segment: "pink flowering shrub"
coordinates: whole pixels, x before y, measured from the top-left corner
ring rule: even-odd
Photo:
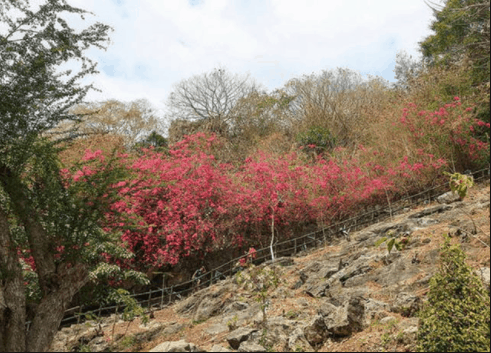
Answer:
[[[434,112],[418,111],[417,106],[411,103],[404,111],[399,125],[408,132],[418,148],[416,153],[389,159],[380,151],[368,146],[359,146],[357,156],[346,153],[345,148],[339,147],[325,155],[318,155],[314,161],[304,158],[300,152],[276,156],[261,151],[248,158],[240,165],[236,166],[218,161],[214,156],[220,145],[214,135],[208,136],[202,133],[189,136],[169,149],[168,153],[157,152],[153,149],[143,149],[139,156],[120,155],[120,163],[125,164],[130,177],[113,185],[117,192],[117,197],[110,200],[104,227],[106,231],[121,233],[121,243],[135,254],[134,259],[128,260],[125,265],[144,270],[151,267],[174,266],[187,258],[200,259],[211,253],[239,254],[249,247],[269,245],[272,225],[278,242],[302,234],[309,225],[321,224],[328,225],[356,214],[370,206],[382,204],[421,190],[439,178],[441,172],[451,161],[463,163],[467,160],[477,165],[489,152],[489,143],[480,139],[483,131],[489,131],[489,124],[471,118],[471,109],[464,108],[457,97],[454,102]],[[105,168],[106,162],[102,152],[87,150],[83,160],[91,163],[70,174],[67,170],[61,171],[65,179],[73,183],[87,183],[98,169]]]
[[[413,140],[424,151],[451,162],[459,169],[473,169],[487,164],[490,150],[489,143],[489,134],[490,124],[473,118],[473,107],[464,107],[459,97],[454,97],[454,102],[447,104],[435,111],[420,111],[415,103],[410,103],[404,110],[400,122],[411,132]]]
[[[128,164],[133,178],[116,184],[120,198],[113,203],[107,217],[109,224],[105,230],[121,230],[123,242],[136,256],[132,264],[139,268],[154,266],[175,265],[187,257],[202,258],[208,253],[227,250],[232,251],[249,246],[269,244],[272,223],[280,241],[302,233],[304,225],[314,224],[321,219],[326,224],[354,215],[368,205],[385,202],[388,192],[397,190],[402,181],[415,177],[422,171],[439,169],[433,165],[420,162],[411,164],[405,158],[391,166],[363,165],[355,159],[340,161],[318,158],[316,163],[308,163],[295,153],[277,157],[262,153],[247,159],[239,168],[217,161],[212,154],[216,140],[203,134],[197,134],[188,137],[172,147],[167,155],[148,149],[137,159]]]

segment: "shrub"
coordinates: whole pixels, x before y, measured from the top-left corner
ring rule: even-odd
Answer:
[[[327,150],[331,150],[335,147],[336,139],[331,133],[328,129],[318,126],[313,126],[307,130],[297,135],[297,141],[302,147],[311,149],[318,153],[321,153]]]
[[[441,260],[439,272],[430,280],[430,291],[428,295],[428,301],[419,315],[420,319],[420,326],[418,334],[418,350],[429,352],[449,352],[490,351],[490,319],[489,314],[490,310],[489,295],[478,278],[473,272],[472,268],[465,263],[465,255],[459,245],[451,245],[448,236],[441,250]]]

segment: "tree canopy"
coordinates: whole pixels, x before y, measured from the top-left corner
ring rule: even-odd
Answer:
[[[215,69],[211,72],[193,76],[176,84],[167,101],[168,115],[172,120],[178,119],[189,120],[215,120],[219,123],[227,122],[230,117],[230,114],[240,99],[259,89],[259,85],[247,75],[245,76],[231,74],[224,68]]]
[[[75,165],[71,170],[63,168],[58,157],[59,147],[45,135],[61,122],[67,120],[77,122],[81,118],[70,111],[71,107],[82,102],[92,85],[81,85],[81,79],[90,74],[97,73],[96,64],[83,53],[93,47],[104,49],[109,42],[109,26],[97,22],[80,31],[71,28],[63,15],[79,15],[83,20],[89,12],[68,5],[67,0],[45,0],[38,6],[23,0],[8,0],[0,3],[0,108],[0,245],[0,342],[0,351],[43,351],[47,349],[74,294],[96,274],[105,253],[124,257],[128,255],[114,244],[116,235],[102,231],[101,222],[104,218],[103,210],[107,208],[107,196],[114,190],[111,186],[125,176],[125,169],[118,167],[116,161],[105,160],[98,153],[87,153],[82,164]],[[73,65],[73,60],[81,65],[78,69],[61,71],[62,65]],[[27,314],[27,305],[35,307],[31,316]],[[32,323],[26,331],[27,320]]]
[[[465,58],[472,62],[474,69],[473,73],[476,85],[482,82],[489,82],[490,68],[490,2],[487,0],[445,0],[443,7],[433,3],[428,3],[435,13],[435,18],[430,28],[435,32],[420,43],[422,53],[428,63],[455,63],[459,62]]]

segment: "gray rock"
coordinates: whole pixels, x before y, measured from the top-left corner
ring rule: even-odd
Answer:
[[[414,318],[410,318],[404,319],[398,323],[398,329],[403,331],[404,330],[413,327],[418,327],[419,322],[419,318],[417,317],[412,317]]]
[[[210,352],[230,352],[232,351],[220,345],[213,345],[209,351]]]
[[[401,340],[400,340],[402,344],[406,345],[415,343],[417,338],[418,327],[417,326],[413,326],[403,330],[403,334]]]
[[[250,328],[244,327],[239,328],[233,331],[226,337],[227,341],[232,348],[234,349],[238,349],[241,343],[248,340],[251,336],[251,334],[257,331],[258,330]]]
[[[273,262],[272,260],[269,260],[263,263],[262,266],[266,266],[271,265],[273,264],[278,266],[282,266],[285,267],[290,266],[294,264],[294,262],[293,258],[289,257],[283,257],[275,259],[274,264]]]
[[[333,315],[337,312],[338,308],[338,307],[327,301],[324,301],[319,307],[317,311],[318,314],[324,316],[322,317],[327,317]]]
[[[236,301],[227,306],[223,311],[224,313],[228,313],[232,312],[233,313],[247,309],[249,306],[249,304],[248,303],[240,302]]]
[[[109,342],[107,341],[105,337],[96,337],[96,338],[92,340],[89,344],[89,346],[92,352],[103,352],[108,351],[109,346]]]
[[[241,343],[238,349],[239,352],[265,352],[266,350],[264,347],[258,344],[253,342],[246,341]]]
[[[314,351],[314,349],[310,344],[306,338],[302,329],[300,328],[296,328],[290,335],[288,339],[288,345],[289,351],[306,351],[304,352]]]
[[[490,289],[490,268],[488,267],[483,267],[476,271],[476,273],[480,278],[483,284],[488,291],[489,293]]]
[[[282,316],[277,316],[273,317],[269,317],[267,321],[268,329],[278,328],[280,330],[286,331],[291,329],[296,326],[297,322],[293,320],[289,320],[285,318]]]
[[[385,318],[386,314],[385,312],[390,310],[390,305],[384,302],[369,298],[364,304],[364,315],[362,323],[364,328],[365,327],[369,326],[373,320]]]
[[[361,297],[353,297],[348,300],[340,307],[334,308],[328,305],[324,305],[321,310],[325,312],[330,313],[324,319],[326,325],[329,332],[330,332],[336,336],[348,336],[352,333],[362,330],[364,319],[364,304],[366,300]]]
[[[388,322],[392,322],[396,320],[396,318],[392,316],[387,316],[383,318],[380,321],[380,323],[384,325],[390,323]]]
[[[308,301],[307,300],[303,298],[300,298],[296,300],[297,304],[298,304],[303,307],[308,307],[310,305]]]
[[[172,335],[182,330],[185,326],[183,324],[179,324],[177,323],[169,326],[162,330],[162,335]]]
[[[326,291],[329,287],[329,282],[328,284],[325,280],[322,282],[318,282],[314,284],[309,285],[305,291],[305,293],[315,298],[318,298],[326,296]]]
[[[214,324],[204,329],[205,332],[211,335],[217,335],[223,332],[229,331],[228,326],[223,324]]]
[[[405,292],[400,292],[402,293],[397,294],[396,298],[391,308],[391,312],[399,313],[404,316],[409,317],[413,316],[421,307],[422,302],[419,297]]]
[[[326,323],[325,325],[324,319],[322,315],[316,315],[307,326],[304,327],[303,331],[305,337],[310,344],[310,345],[314,347],[318,347],[322,345],[328,337],[328,333]]]
[[[460,201],[460,197],[458,194],[451,191],[441,195],[436,198],[437,202],[441,204],[449,204],[458,201]]]
[[[440,221],[431,218],[425,217],[424,217],[417,219],[417,222],[416,222],[419,227],[423,227],[423,228],[427,227],[431,225],[438,224],[439,222]]]
[[[193,343],[189,343],[184,340],[179,340],[181,341],[172,341],[164,342],[155,347],[148,352],[203,352],[203,350],[199,348],[195,345]]]
[[[220,314],[223,308],[223,303],[221,298],[214,298],[206,297],[201,301],[200,301],[196,309],[193,319],[195,321],[204,321],[212,317]]]
[[[435,213],[439,213],[443,212],[452,208],[452,206],[446,205],[440,205],[438,206],[430,207],[423,210],[415,213],[407,217],[413,219],[417,218],[421,218]]]

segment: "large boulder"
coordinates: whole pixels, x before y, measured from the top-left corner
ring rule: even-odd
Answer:
[[[291,333],[288,339],[288,349],[293,352],[298,351],[306,351],[304,352],[314,351],[314,349],[310,344],[306,338],[304,334],[303,329],[298,327]]]
[[[305,326],[303,330],[305,337],[312,347],[320,347],[324,343],[327,338],[329,334],[324,319],[322,315],[316,315],[307,326]]]
[[[337,307],[329,303],[325,303],[319,308],[319,313],[323,318],[328,331],[336,336],[350,336],[353,332],[357,332],[363,329],[365,305],[366,300],[358,295],[345,301],[342,306]]]
[[[232,348],[237,350],[241,344],[241,343],[250,339],[252,334],[258,330],[250,328],[245,327],[241,327],[231,332],[226,338],[227,341]]]

